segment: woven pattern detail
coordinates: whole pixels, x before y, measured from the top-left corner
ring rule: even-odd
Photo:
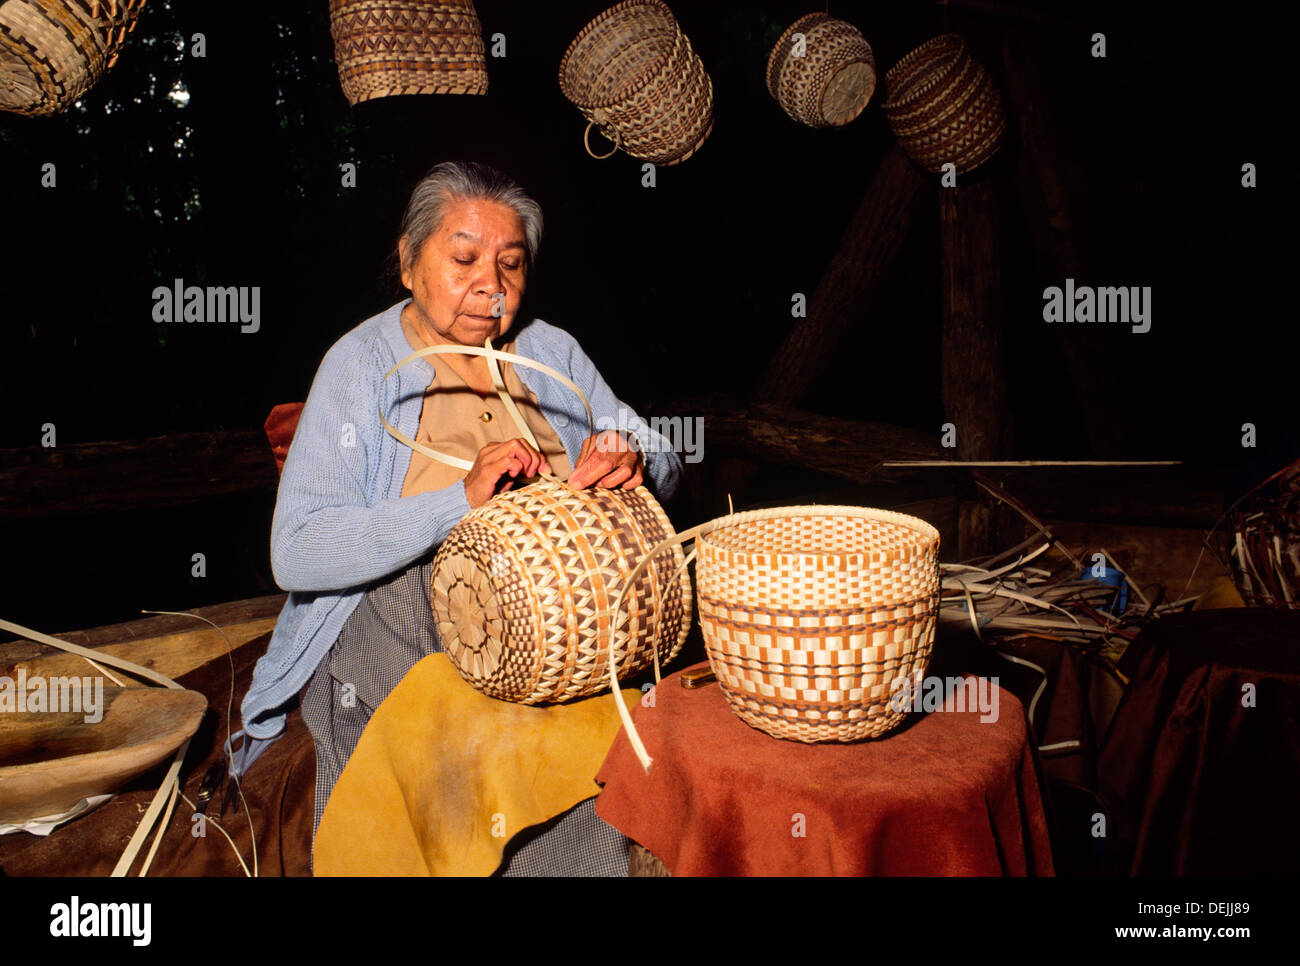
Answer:
[[[901,59],[886,75],[888,93],[883,109],[900,144],[915,161],[931,173],[939,173],[944,163],[953,163],[959,174],[974,169],[989,159],[999,149],[1006,123],[1001,97],[983,66],[971,58],[960,35],[946,34],[925,43]]]
[[[119,51],[134,26],[145,0],[3,0],[0,4],[0,109],[28,116],[47,115],[64,111],[91,88],[115,62]]]
[[[747,724],[775,737],[807,742],[845,742],[884,735],[901,723],[907,712],[890,708],[896,678],[923,675],[933,646],[939,601],[938,532],[926,522],[906,515],[858,507],[813,507],[734,514],[698,539],[697,570],[699,614],[709,659],[728,704]]]
[[[486,94],[488,85],[481,26],[472,0],[441,0],[432,3],[419,0],[330,0],[330,26],[342,89],[351,105],[379,97],[409,94]]]
[[[713,89],[711,79],[667,5],[660,0],[625,0],[600,14],[580,32],[563,55],[558,78],[564,95],[611,140],[631,156],[664,165],[679,163],[696,152],[711,131],[713,122]]]
[[[616,624],[611,610],[636,563],[674,531],[665,513],[646,488],[572,490],[557,481],[543,480],[519,490],[504,492],[470,513],[451,532],[434,558],[429,597],[443,646],[464,679],[488,695],[517,703],[562,702],[592,694],[607,686],[611,634],[620,678],[648,666],[657,647],[661,664],[676,656],[688,633],[693,594],[679,545],[662,549],[628,593]]]
[[[853,120],[865,109],[876,87],[875,58],[870,46],[855,26],[822,13],[810,13],[791,24],[776,43],[769,57],[767,71],[767,89],[792,119],[815,128],[843,125]],[[803,56],[794,56],[793,36],[801,32],[805,39]]]

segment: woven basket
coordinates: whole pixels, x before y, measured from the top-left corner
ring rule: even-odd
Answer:
[[[907,711],[891,708],[895,678],[923,676],[933,644],[939,600],[938,530],[918,518],[887,511],[857,507],[813,506],[746,511],[713,522],[697,539],[698,608],[709,660],[730,707],[748,724],[774,737],[806,742],[844,742],[883,736],[903,721]]]
[[[666,4],[658,0],[626,0],[608,9],[584,27],[565,52],[558,72],[562,93],[589,119],[583,139],[587,150],[593,157],[607,157],[620,148],[629,155],[663,165],[677,164],[696,152],[710,133],[713,122],[713,92],[711,79]],[[616,147],[603,156],[593,153],[589,139],[592,126],[597,126]]]
[[[68,108],[92,87],[115,62],[128,34],[134,29],[138,15],[146,0],[43,0],[1,0],[0,5],[0,110],[31,116],[55,114]]]
[[[783,33],[769,56],[767,71],[767,89],[790,117],[799,122],[815,128],[844,125],[855,119],[865,109],[876,87],[875,59],[871,48],[855,26],[822,13],[811,13],[794,22]],[[796,56],[794,37],[796,33],[804,35],[803,55]]]
[[[898,141],[913,160],[930,172],[939,173],[944,163],[952,163],[958,173],[968,172],[988,160],[998,149],[1007,124],[1000,95],[983,66],[971,58],[960,35],[946,33],[923,44],[900,60],[886,75],[888,94],[882,108]]]
[[[558,481],[547,479],[500,494],[466,516],[451,532],[435,555],[429,592],[441,642],[464,680],[491,697],[519,703],[563,702],[593,694],[608,685],[611,632],[618,677],[634,674],[652,662],[657,647],[660,664],[675,657],[688,635],[693,593],[680,546],[665,547],[635,580],[615,627],[611,608],[636,564],[674,531],[665,513],[646,488],[573,490]]]
[[[414,94],[486,94],[488,86],[481,26],[471,0],[330,0],[330,27],[342,89],[350,104],[388,96]]]
[[[1300,460],[1296,460],[1256,487],[1235,504],[1231,511],[1227,556],[1236,586],[1247,606],[1255,607],[1300,610]]]

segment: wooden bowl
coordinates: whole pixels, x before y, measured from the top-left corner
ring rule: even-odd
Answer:
[[[0,713],[0,824],[19,824],[43,817],[65,813],[84,798],[111,793],[168,759],[197,729],[207,707],[207,699],[199,692],[187,690],[105,687],[103,720],[89,724],[81,712],[37,713]]]

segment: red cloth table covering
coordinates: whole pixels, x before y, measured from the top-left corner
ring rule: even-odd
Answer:
[[[606,786],[597,801],[598,815],[655,854],[673,875],[1052,875],[1051,853],[1034,758],[1019,700],[1001,689],[996,720],[983,722],[978,709],[913,714],[904,726],[883,739],[852,744],[809,745],[775,739],[747,726],[729,709],[716,683],[690,690],[681,687],[680,672],[665,679],[634,711],[636,725],[654,762],[648,777],[621,732],[596,778]]]

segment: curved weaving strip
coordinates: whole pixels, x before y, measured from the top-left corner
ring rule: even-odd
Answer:
[[[400,369],[421,357],[443,354],[457,354],[479,356],[492,360],[506,361],[541,371],[567,386],[579,397],[587,414],[589,435],[594,434],[594,416],[585,393],[569,379],[554,369],[544,364],[516,354],[486,347],[447,345],[438,345],[415,351],[391,367],[382,378],[384,382]],[[473,462],[446,454],[412,440],[391,424],[387,418],[381,400],[378,413],[387,432],[401,443],[429,458],[466,471],[472,468]],[[523,429],[528,430],[515,408],[512,413]]]
[[[488,357],[487,362],[497,394],[511,418],[516,424],[525,440],[536,450],[540,453],[541,447],[518,408],[513,398],[507,390],[499,367],[496,358]],[[484,343],[485,348],[492,349],[491,338],[487,337]]]

